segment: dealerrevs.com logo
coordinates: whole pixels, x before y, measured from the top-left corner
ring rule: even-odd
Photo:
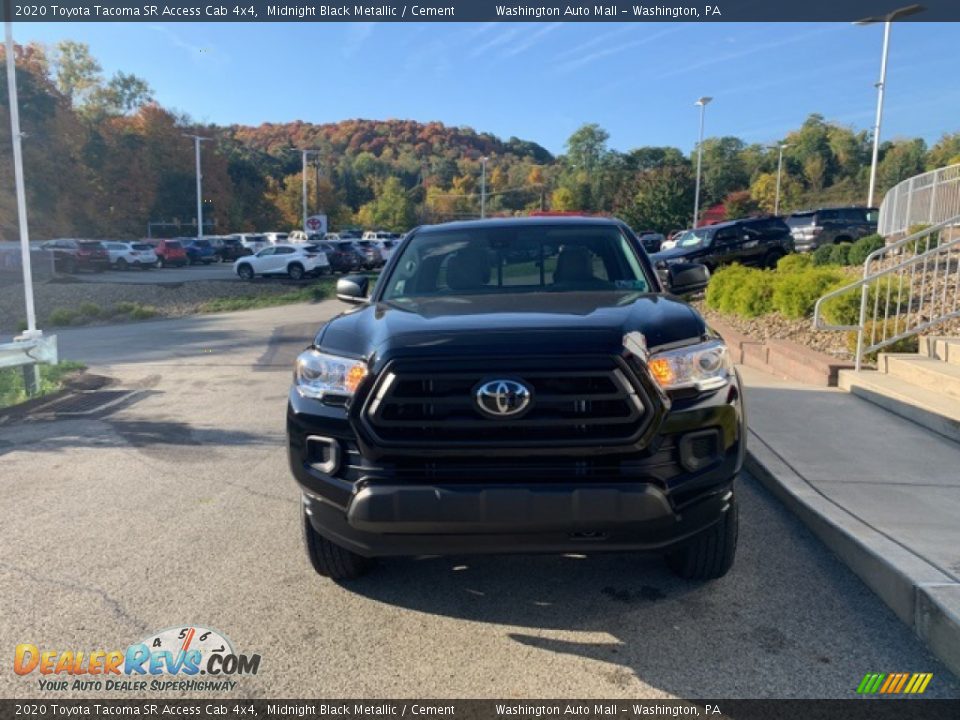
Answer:
[[[218,631],[197,626],[181,626],[167,629],[149,636],[123,650],[65,650],[45,649],[29,643],[17,644],[14,656],[14,672],[22,677],[36,676],[40,691],[158,691],[167,690],[190,691],[231,691],[239,684],[231,677],[257,674],[261,658],[259,654],[236,654],[230,641]]]

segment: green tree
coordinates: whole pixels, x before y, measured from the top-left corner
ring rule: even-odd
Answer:
[[[363,206],[358,213],[358,218],[364,226],[398,232],[402,232],[407,230],[416,223],[416,215],[415,208],[399,179],[394,176],[386,179],[381,186],[375,200]]]
[[[939,141],[932,146],[928,152],[926,158],[926,170],[932,170],[960,162],[960,132],[956,132],[951,134],[944,134]]]
[[[622,209],[623,218],[635,228],[653,229],[664,233],[690,226],[694,192],[694,178],[689,168],[682,166],[666,166],[642,173],[637,177],[634,195],[631,202]]]
[[[570,136],[566,142],[567,156],[570,162],[589,173],[598,166],[601,160],[607,153],[607,141],[610,135],[595,122],[583,125]]]
[[[703,141],[702,200],[704,206],[719,202],[731,192],[749,187],[749,178],[741,154],[746,145],[739,138],[729,137],[709,138]]]
[[[923,172],[926,154],[926,143],[920,138],[912,140],[904,141],[896,141],[887,147],[877,168],[877,182],[880,192],[884,192],[903,180]]]
[[[94,88],[89,94],[86,107],[90,114],[99,115],[124,115],[134,112],[152,99],[152,90],[146,81],[132,74],[117,72],[106,85]]]
[[[91,54],[88,44],[67,40],[63,40],[56,44],[52,57],[52,69],[57,88],[75,106],[82,103],[88,95],[102,85],[102,69],[99,63]]]

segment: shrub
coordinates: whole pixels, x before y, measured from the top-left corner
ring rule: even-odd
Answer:
[[[776,276],[773,286],[772,300],[773,308],[788,318],[799,319],[810,315],[817,300],[832,287],[836,286],[846,276],[837,269],[824,267],[816,268],[812,267],[803,271]]]
[[[757,270],[752,270],[745,275],[740,283],[733,287],[729,301],[732,306],[732,311],[742,317],[748,318],[757,317],[772,312],[774,304],[772,300],[775,274],[769,271]]]
[[[113,315],[127,315],[129,319],[136,320],[150,319],[158,315],[159,311],[155,307],[135,302],[127,301],[121,301],[114,306],[113,311]]]
[[[129,312],[129,318],[136,320],[140,320],[152,318],[158,315],[158,310],[152,306],[142,305],[138,304],[134,309]]]
[[[899,279],[892,277],[883,277],[869,284],[867,306],[868,314],[873,314],[875,307],[878,314],[891,316],[888,321],[893,322],[893,317],[909,306],[910,296],[908,284],[901,287]],[[825,302],[823,309],[824,318],[830,323],[840,325],[853,325],[858,323],[861,305],[862,289],[856,288]]]
[[[18,334],[23,332],[28,329],[28,325],[26,319],[19,319],[16,325],[16,331]]]
[[[812,255],[812,261],[814,266],[823,266],[831,264],[834,245],[824,245],[815,250]]]
[[[849,252],[848,261],[850,265],[862,265],[869,254],[885,246],[885,241],[882,235],[877,234],[873,234],[861,238],[854,243]]]
[[[79,305],[78,310],[79,314],[91,318],[96,318],[101,316],[102,310],[98,305],[92,302],[84,302]]]
[[[753,271],[738,264],[733,264],[719,269],[712,275],[706,292],[705,301],[707,306],[721,312],[733,312],[732,293],[741,282]]]
[[[915,254],[926,252],[930,248],[938,247],[939,241],[939,232],[935,234],[915,240],[903,246],[903,251]],[[907,230],[907,236],[920,232],[931,226],[931,225],[922,223],[910,226]]]
[[[830,259],[831,264],[844,266],[849,264],[849,254],[852,247],[852,243],[840,243],[833,246],[831,250]]]
[[[884,336],[884,324],[886,324],[886,336],[891,337],[905,330],[905,323],[899,323],[896,319],[891,317],[884,321],[869,322],[865,323],[864,342],[865,347],[869,344],[872,335],[877,341]],[[898,353],[916,353],[919,348],[919,339],[917,335],[913,335],[894,342],[876,351],[864,354],[864,360],[871,363],[875,363],[879,352]],[[846,335],[846,345],[851,354],[856,355],[858,331],[849,331]]]
[[[48,318],[48,322],[52,325],[57,326],[63,326],[72,324],[80,316],[76,311],[65,308],[57,308],[51,312]]]
[[[807,269],[813,264],[813,259],[811,255],[805,254],[792,253],[781,258],[777,264],[777,271],[781,273],[786,273],[800,271]]]

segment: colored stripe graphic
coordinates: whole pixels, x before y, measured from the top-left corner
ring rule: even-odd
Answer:
[[[933,677],[933,673],[866,673],[857,688],[855,693],[862,694],[921,694],[925,692]]]

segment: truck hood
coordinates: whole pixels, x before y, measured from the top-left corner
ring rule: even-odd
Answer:
[[[417,299],[360,306],[332,319],[316,336],[315,345],[324,351],[365,358],[372,364],[395,357],[458,355],[561,354],[616,354],[622,351],[623,335],[635,331],[643,333],[650,348],[703,337],[708,331],[703,319],[686,303],[662,295],[637,293],[633,291],[608,292],[499,294]]]

